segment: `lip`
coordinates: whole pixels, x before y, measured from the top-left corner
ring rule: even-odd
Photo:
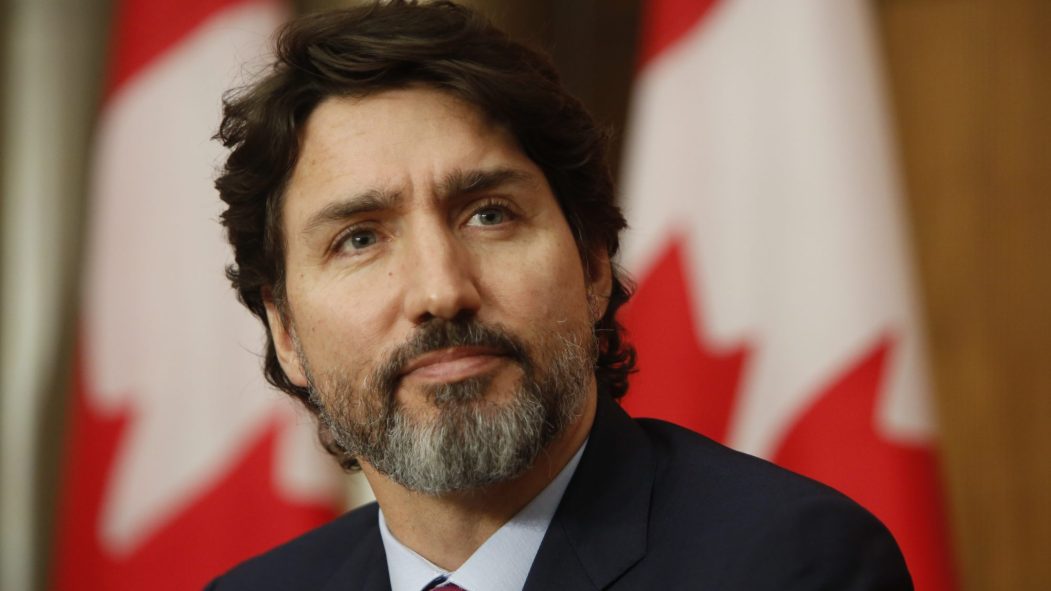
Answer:
[[[484,347],[454,347],[426,353],[415,358],[406,365],[401,375],[405,379],[413,379],[434,382],[453,382],[469,378],[492,370],[494,366],[502,361],[506,356],[496,349]]]

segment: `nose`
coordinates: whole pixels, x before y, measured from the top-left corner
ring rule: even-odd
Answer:
[[[481,300],[471,259],[465,247],[448,231],[419,232],[410,249],[412,255],[407,265],[410,276],[404,303],[406,317],[417,325],[434,318],[450,320],[460,317],[473,315],[479,310]]]

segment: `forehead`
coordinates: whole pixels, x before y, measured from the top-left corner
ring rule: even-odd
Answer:
[[[321,102],[308,119],[302,133],[300,154],[288,187],[289,197],[301,200],[312,195],[324,194],[334,198],[332,191],[379,188],[421,190],[452,168],[480,168],[512,165],[543,176],[541,171],[519,149],[512,135],[501,126],[496,125],[476,107],[443,91],[423,87],[387,91],[364,97],[331,97]]]

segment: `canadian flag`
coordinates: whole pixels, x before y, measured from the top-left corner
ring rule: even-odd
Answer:
[[[211,182],[223,154],[211,137],[218,125],[222,92],[253,74],[246,62],[263,57],[284,10],[274,3],[239,0],[124,0],[117,3],[110,74],[95,139],[76,371],[50,587],[56,590],[180,590],[200,588],[220,571],[330,518],[337,498],[336,477],[318,444],[311,420],[263,382],[260,357],[263,335],[257,321],[239,305],[222,269],[232,258],[218,221],[222,205]]]
[[[896,536],[920,591],[943,591],[955,586],[935,452],[936,444],[921,329],[913,298],[901,199],[868,2],[861,0],[707,0],[648,0],[641,60],[630,119],[623,189],[630,224],[622,261],[638,278],[637,294],[625,311],[628,330],[639,351],[639,371],[624,404],[634,415],[666,418],[839,488],[881,518]]]

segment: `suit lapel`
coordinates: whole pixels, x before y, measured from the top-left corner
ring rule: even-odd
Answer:
[[[547,589],[601,589],[606,587],[642,558],[646,550],[646,540],[654,467],[648,441],[636,425],[615,402],[600,393],[594,423],[584,454],[541,545],[525,586],[525,591],[539,591]]]
[[[378,526],[375,505],[371,511],[375,517],[372,521],[372,525],[357,538],[349,541],[350,553],[346,560],[328,581],[322,591],[390,591],[390,582],[386,558]]]

